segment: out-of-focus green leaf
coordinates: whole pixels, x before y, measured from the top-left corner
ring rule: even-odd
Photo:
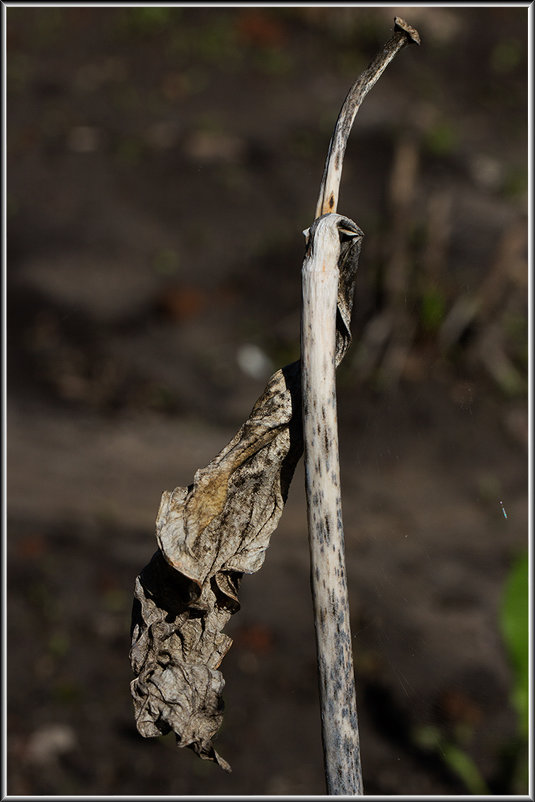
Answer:
[[[444,760],[449,767],[461,778],[470,792],[475,795],[485,795],[490,792],[476,765],[467,752],[455,745],[449,742],[442,742],[441,749]]]
[[[514,684],[512,694],[512,701],[517,711],[519,718],[519,728],[522,734],[527,736],[529,724],[529,694],[528,690],[529,664],[529,632],[528,609],[529,596],[528,583],[528,555],[524,554],[516,560],[511,569],[506,582],[500,614],[501,629],[514,672]]]
[[[446,305],[445,299],[439,290],[430,290],[422,295],[420,313],[422,325],[427,332],[436,332],[445,317]]]
[[[444,156],[449,155],[455,151],[458,143],[458,135],[456,130],[450,122],[443,121],[437,123],[426,132],[425,140],[425,144],[429,152],[436,156]]]
[[[424,750],[434,752],[440,756],[449,769],[461,779],[469,792],[475,795],[485,795],[490,792],[477,766],[466,750],[453,743],[435,726],[425,726],[417,729],[413,734],[415,742]]]

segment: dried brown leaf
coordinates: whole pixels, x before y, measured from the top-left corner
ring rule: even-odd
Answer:
[[[156,523],[158,550],[136,581],[132,625],[131,665],[135,675],[131,687],[138,730],[145,738],[175,732],[178,746],[189,746],[202,758],[217,762],[225,771],[231,768],[215,751],[212,741],[222,722],[224,679],[218,668],[233,640],[222,632],[231,615],[239,609],[238,587],[244,573],[255,573],[264,563],[265,553],[282,512],[294,470],[302,452],[301,381],[299,361],[274,373],[248,418],[230,443],[204,468],[197,471],[192,485],[163,493]],[[349,347],[354,284],[362,236],[345,238],[342,225],[337,330],[337,365]],[[309,238],[314,237],[315,223],[310,229]]]

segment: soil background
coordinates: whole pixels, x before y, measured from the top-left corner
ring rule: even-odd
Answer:
[[[516,771],[518,723],[511,699],[513,676],[498,621],[504,584],[514,560],[527,549],[528,510],[527,317],[527,7],[44,7],[7,8],[7,559],[7,788],[9,795],[322,795],[324,788],[302,467],[296,473],[286,508],[261,571],[242,580],[241,607],[226,629],[235,642],[222,664],[227,712],[215,746],[234,768],[230,775],[175,746],[174,737],[145,740],[136,732],[130,698],[129,629],[134,579],[155,551],[154,522],[162,490],[188,484],[235,434],[273,371],[298,357],[303,230],[311,224],[330,135],[343,100],[352,83],[388,37],[397,14],[419,29],[423,43],[401,51],[364,102],[348,144],[339,209],[364,229],[353,321],[354,342],[337,376],[344,517],[365,792],[376,796],[528,792]]]

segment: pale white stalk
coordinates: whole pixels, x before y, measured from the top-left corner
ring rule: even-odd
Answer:
[[[345,561],[340,482],[335,378],[336,356],[336,316],[339,278],[340,236],[358,236],[355,232],[346,230],[341,222],[349,222],[337,214],[328,214],[315,221],[308,235],[307,249],[302,270],[303,303],[301,345],[305,467],[312,587],[316,633],[324,757],[328,794],[362,794],[357,713]]]
[[[393,35],[351,88],[341,109],[329,147],[316,208],[315,220],[308,232],[307,248],[302,271],[303,304],[301,346],[304,446],[312,589],[316,634],[325,771],[328,794],[356,795],[363,794],[349,608],[346,575],[340,484],[335,377],[337,357],[336,328],[341,236],[362,237],[362,232],[353,222],[336,214],[345,149],[352,125],[363,99],[398,52],[409,43],[421,43],[418,31],[396,16]]]

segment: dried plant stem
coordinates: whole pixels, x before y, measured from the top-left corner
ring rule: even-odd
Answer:
[[[350,90],[340,111],[329,147],[316,209],[316,217],[332,212],[336,212],[346,144],[356,115],[364,98],[377,81],[388,65],[399,51],[406,45],[411,43],[420,44],[420,38],[417,31],[400,18],[396,16],[393,36],[387,42],[368,67],[360,76]]]
[[[302,378],[306,489],[307,497],[312,590],[316,633],[324,757],[328,794],[362,794],[362,784],[355,688],[345,563],[340,484],[335,380],[336,330],[336,316],[339,272],[340,228],[351,222],[335,214],[329,214],[316,221],[311,231],[309,245],[302,269],[303,304],[302,327]],[[350,236],[361,236],[357,226],[354,231],[345,229]]]
[[[363,233],[353,222],[336,213],[344,152],[353,121],[363,99],[396,54],[406,43],[420,43],[418,32],[396,17],[394,34],[349,92],[338,118],[327,156],[314,223],[308,232],[307,246],[302,271],[302,289],[303,297],[301,343],[302,394],[306,484],[312,588],[315,621],[325,773],[328,795],[359,795],[363,793],[348,594],[346,576],[339,464],[335,376],[337,357],[336,324],[340,258],[344,241],[360,242]]]

